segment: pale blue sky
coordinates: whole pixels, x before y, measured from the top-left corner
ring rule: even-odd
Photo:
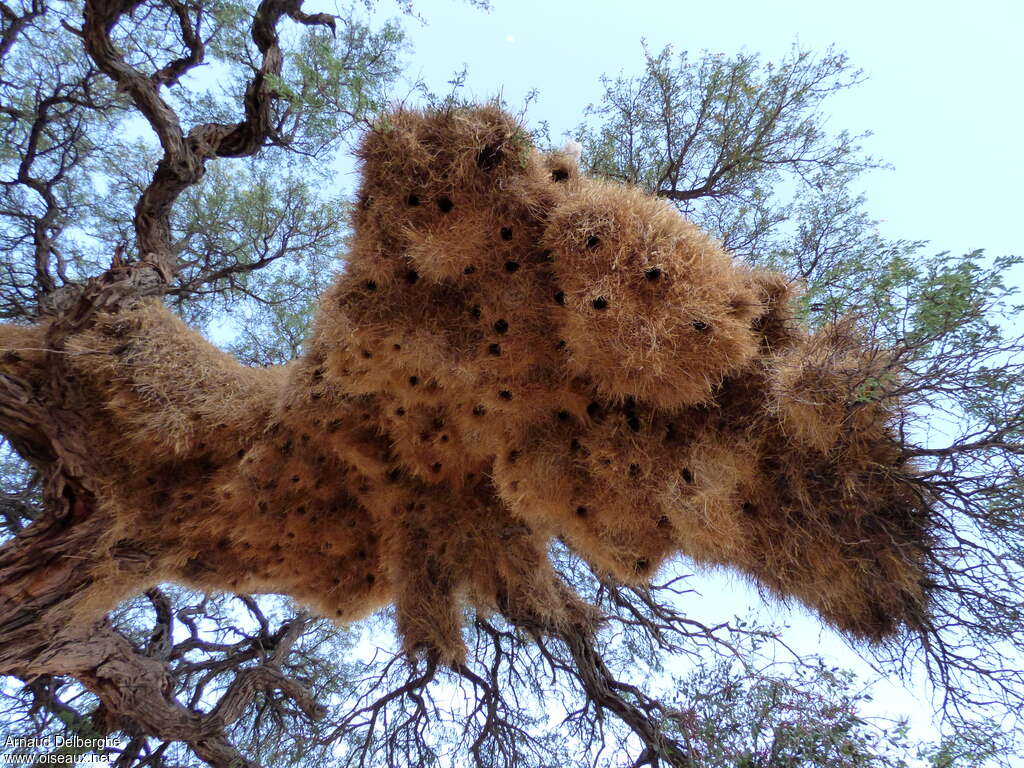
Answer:
[[[511,106],[521,104],[527,92],[536,87],[540,95],[527,114],[531,121],[548,120],[554,137],[578,124],[585,106],[600,97],[599,76],[636,73],[642,66],[641,38],[657,51],[666,43],[695,53],[704,49],[729,54],[744,50],[771,58],[782,57],[795,40],[816,51],[835,44],[870,78],[864,84],[835,98],[828,109],[833,128],[875,132],[864,147],[893,164],[896,170],[876,172],[864,180],[870,210],[888,237],[930,240],[934,249],[960,252],[984,246],[991,254],[1021,252],[1018,210],[1024,203],[1019,184],[1024,172],[1021,83],[1024,72],[1024,4],[1010,1],[953,2],[949,0],[833,3],[819,1],[698,3],[675,0],[590,0],[495,0],[489,14],[453,0],[422,0],[416,4],[427,25],[406,24],[414,49],[408,70],[440,93],[454,71],[469,66],[468,92],[483,99],[501,90]]]

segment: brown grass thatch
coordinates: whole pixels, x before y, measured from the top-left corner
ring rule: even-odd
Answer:
[[[673,553],[736,569],[779,595],[796,597],[845,633],[875,641],[917,622],[928,608],[921,561],[929,546],[929,509],[912,489],[889,423],[892,415],[872,397],[878,362],[850,327],[838,326],[812,335],[800,330],[789,313],[789,285],[780,275],[746,269],[666,204],[636,190],[581,176],[570,157],[537,153],[516,121],[494,107],[429,113],[399,111],[382,120],[361,144],[362,183],[354,216],[354,242],[343,273],[322,299],[305,356],[280,369],[246,369],[189,330],[156,301],[142,302],[72,337],[68,349],[83,413],[92,413],[102,506],[115,522],[102,548],[138,547],[155,554],[160,565],[144,577],[97,568],[93,609],[107,608],[119,598],[162,580],[240,592],[281,591],[344,623],[393,601],[407,649],[429,648],[450,664],[461,660],[460,606],[544,618],[548,624],[592,622],[592,611],[560,584],[548,563],[547,544],[558,536],[602,573],[624,582],[643,582]]]

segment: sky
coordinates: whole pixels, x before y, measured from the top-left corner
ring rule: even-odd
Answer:
[[[818,52],[833,46],[846,52],[867,81],[826,101],[827,127],[874,134],[863,143],[865,151],[894,166],[864,175],[861,182],[869,214],[880,221],[880,233],[892,239],[929,240],[931,250],[961,253],[983,247],[991,256],[1024,252],[1018,225],[1024,198],[1018,187],[1024,175],[1021,80],[1024,75],[1024,48],[1018,40],[1024,29],[1024,4],[1013,2],[903,2],[868,0],[853,4],[814,2],[762,2],[696,3],[683,0],[493,0],[489,13],[453,0],[421,0],[414,6],[426,23],[404,22],[412,46],[407,73],[443,95],[454,73],[467,68],[464,93],[481,101],[500,93],[513,110],[523,104],[531,90],[537,92],[526,113],[528,123],[549,122],[553,140],[567,134],[582,120],[586,106],[600,100],[600,77],[639,74],[643,65],[642,39],[653,52],[671,44],[677,51],[760,54],[765,60],[781,59],[795,43]],[[773,609],[766,616],[794,625],[785,637],[803,652],[820,651],[846,666],[870,673],[841,640],[804,613]],[[925,688],[918,679],[906,687],[886,682],[876,688],[875,714],[909,715],[918,737],[933,736]],[[701,580],[706,599],[695,604],[703,620],[727,619],[762,603],[738,578],[714,577]]]
[[[406,23],[413,47],[409,70],[442,94],[455,71],[468,67],[467,92],[483,100],[499,92],[516,108],[534,88],[539,95],[526,114],[530,121],[548,120],[555,138],[577,125],[587,104],[600,100],[600,76],[640,73],[643,62],[641,39],[655,52],[670,43],[676,50],[757,53],[769,60],[781,58],[795,42],[818,52],[834,45],[868,76],[866,82],[826,103],[831,128],[873,132],[864,149],[894,165],[894,170],[874,172],[863,182],[870,211],[888,237],[930,241],[933,249],[963,252],[980,247],[995,255],[1022,251],[1017,225],[1024,199],[1018,184],[1024,173],[1021,84],[1024,68],[1024,4],[1017,2],[888,1],[867,0],[852,5],[818,2],[759,2],[697,3],[684,0],[493,0],[490,13],[454,0],[420,0],[415,7],[427,24]]]

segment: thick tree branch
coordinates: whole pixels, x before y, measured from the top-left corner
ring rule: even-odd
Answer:
[[[333,18],[326,14],[306,14],[301,9],[301,0],[262,0],[253,21],[251,35],[262,57],[262,64],[247,87],[244,99],[244,120],[234,125],[210,123],[195,126],[185,133],[176,113],[159,94],[160,85],[174,83],[190,69],[203,61],[203,47],[198,34],[198,21],[194,26],[185,7],[176,2],[171,7],[178,19],[188,56],[173,62],[155,73],[147,75],[128,64],[113,42],[112,32],[123,17],[143,3],[130,0],[88,0],[85,5],[83,32],[86,50],[100,68],[126,93],[147,120],[159,139],[164,154],[150,183],[136,204],[134,223],[139,254],[158,263],[170,275],[176,271],[170,225],[171,210],[179,195],[202,178],[207,160],[217,157],[241,157],[253,155],[266,144],[272,132],[271,107],[274,96],[271,80],[280,75],[283,61],[276,28],[284,15],[302,24],[334,27]]]

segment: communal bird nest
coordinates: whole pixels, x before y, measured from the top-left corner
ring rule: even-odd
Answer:
[[[68,334],[64,352],[76,412],[90,414],[91,476],[98,509],[110,520],[81,610],[95,614],[160,581],[242,593],[282,592],[343,624],[392,603],[405,649],[457,666],[463,658],[462,609],[498,613],[541,632],[594,624],[598,614],[559,578],[549,560],[550,544],[560,539],[605,578],[631,584],[649,581],[664,561],[678,552],[697,563],[733,568],[779,596],[796,598],[849,636],[876,642],[926,620],[928,604],[925,569],[934,524],[893,427],[899,404],[886,396],[885,357],[845,321],[808,333],[793,319],[790,283],[779,273],[745,268],[668,204],[635,188],[583,176],[570,153],[539,153],[516,121],[496,108],[391,113],[366,135],[359,151],[363,176],[352,218],[353,236],[342,274],[321,299],[303,357],[279,368],[249,369],[211,345],[153,298],[104,314]],[[42,326],[6,331],[19,348],[44,347]],[[143,550],[154,567],[128,572],[116,552]]]

